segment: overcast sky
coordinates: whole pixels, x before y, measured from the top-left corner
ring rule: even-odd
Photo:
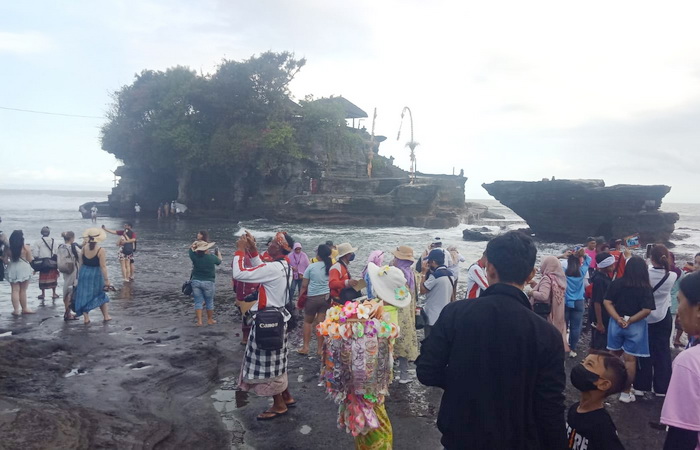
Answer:
[[[668,202],[697,202],[700,135],[700,7],[696,1],[653,2],[423,1],[364,0],[224,1],[147,0],[112,2],[79,1],[55,2],[25,0],[4,3],[0,15],[0,107],[104,117],[113,91],[133,81],[134,74],[144,69],[162,70],[178,64],[211,73],[222,58],[241,60],[267,50],[290,51],[309,60],[292,84],[294,97],[343,95],[370,114],[377,107],[376,133],[388,137],[379,152],[396,157],[397,164],[408,170],[408,126],[405,122],[400,142],[396,140],[402,107],[413,110],[418,169],[432,173],[466,170],[468,199],[489,197],[480,184],[500,179],[601,178],[609,185],[623,183],[672,185]],[[105,119],[52,116],[0,109],[0,187],[109,188],[118,161],[100,149],[99,130]]]

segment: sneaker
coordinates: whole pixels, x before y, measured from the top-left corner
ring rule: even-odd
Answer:
[[[573,351],[570,351],[569,353],[569,357],[572,358],[573,358],[577,357],[577,353]]]
[[[407,384],[412,382],[412,380],[408,373],[402,373],[400,377],[399,382],[401,384]]]
[[[632,394],[636,396],[645,396],[645,391],[638,390],[633,388],[631,391]]]
[[[619,401],[625,403],[630,403],[635,401],[636,399],[634,395],[632,393],[622,392],[619,397]]]
[[[655,396],[658,397],[666,397],[666,394],[660,393],[655,393]]]

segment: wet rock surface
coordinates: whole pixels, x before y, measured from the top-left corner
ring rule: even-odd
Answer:
[[[3,329],[13,329],[18,333],[0,339],[0,431],[4,448],[40,449],[49,448],[85,448],[163,449],[188,448],[213,449],[247,448],[270,449],[352,448],[352,437],[336,427],[337,406],[327,399],[318,382],[319,364],[317,356],[301,356],[294,350],[300,346],[299,330],[290,335],[289,389],[299,403],[286,415],[269,422],[258,422],[255,417],[269,406],[269,400],[238,391],[237,382],[243,350],[240,341],[240,320],[230,303],[223,298],[217,299],[216,315],[219,323],[213,326],[194,327],[189,300],[177,295],[152,296],[146,302],[122,297],[113,299],[113,321],[107,324],[96,323],[86,326],[79,322],[66,323],[51,307],[40,308],[38,315],[12,319],[1,316]],[[396,449],[439,448],[440,434],[435,425],[442,391],[426,387],[415,381],[407,385],[395,383],[386,406],[392,422]],[[642,400],[626,405],[612,398],[608,407],[626,448],[661,448],[665,433],[649,425],[659,420],[662,399]],[[159,344],[144,345],[141,340],[156,335],[174,337]],[[578,392],[567,386],[567,406],[578,400]],[[580,356],[566,361],[567,372],[581,360]],[[155,317],[145,314],[154,309],[159,313]]]
[[[619,185],[608,187],[600,180],[544,180],[537,182],[511,181],[499,181],[482,185],[490,194],[525,220],[538,238],[553,241],[566,241],[580,242],[588,236],[623,237],[639,233],[642,243],[668,243],[679,218],[679,214],[660,211],[662,200],[671,188],[663,185],[650,186],[628,185]]]

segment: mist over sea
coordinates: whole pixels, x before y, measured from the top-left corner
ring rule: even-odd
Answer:
[[[455,245],[467,261],[461,265],[462,281],[470,264],[478,259],[486,246],[486,242],[467,242],[462,240],[462,229],[482,226],[466,224],[443,230],[432,230],[408,227],[358,227],[354,226],[274,223],[263,220],[243,221],[201,218],[157,219],[154,214],[142,214],[141,217],[98,217],[97,227],[102,224],[112,229],[119,229],[125,220],[131,220],[138,235],[138,250],[136,254],[136,281],[128,293],[136,296],[139,291],[159,291],[169,295],[179,291],[181,283],[189,277],[191,266],[187,253],[188,246],[193,241],[198,230],[207,229],[225,257],[217,277],[217,301],[231,297],[230,284],[230,267],[237,237],[244,230],[248,230],[262,242],[276,230],[286,230],[304,246],[304,250],[312,257],[316,247],[328,239],[336,243],[349,242],[358,248],[357,259],[351,266],[352,275],[358,275],[364,266],[369,252],[376,249],[390,251],[400,245],[413,246],[417,257],[435,237],[440,237],[446,245]],[[84,229],[92,226],[90,219],[83,219],[78,211],[79,205],[89,201],[106,201],[108,192],[28,190],[0,190],[0,229],[8,236],[14,229],[23,229],[27,243],[31,244],[40,238],[40,228],[49,225],[57,244],[62,242],[61,232],[70,230],[80,235]],[[680,204],[664,203],[662,210],[679,212],[680,217],[673,240],[679,264],[691,259],[694,254],[700,251],[700,204]],[[489,206],[491,211],[506,216],[504,221],[487,220],[485,225],[492,230],[524,228],[527,224],[514,213],[496,201],[479,199],[474,201]],[[103,245],[106,249],[110,279],[118,289],[122,286],[121,275],[116,254],[116,237],[110,235]],[[557,254],[577,243],[538,243],[539,255]],[[1,282],[0,287],[0,314],[4,316],[11,311],[8,282]],[[36,305],[38,292],[36,276],[33,278],[28,295],[30,307]],[[384,262],[391,261],[388,255]]]

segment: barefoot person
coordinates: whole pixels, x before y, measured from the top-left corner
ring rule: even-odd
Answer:
[[[134,253],[136,242],[136,233],[133,231],[131,223],[125,221],[123,230],[111,230],[102,225],[102,229],[108,233],[118,235],[119,239],[117,244],[118,248],[117,256],[121,267],[123,277],[125,282],[133,281],[134,277],[133,255]]]
[[[49,259],[54,258],[56,247],[54,239],[49,237],[50,233],[50,227],[44,226],[41,230],[42,238],[35,242],[32,248],[32,252],[34,259]],[[42,294],[38,297],[41,301],[45,299],[45,290],[52,289],[52,299],[56,300],[60,296],[56,293],[57,283],[59,273],[56,268],[45,268],[40,270],[39,281],[39,287]]]
[[[289,290],[292,279],[290,266],[285,257],[292,252],[294,241],[286,232],[278,232],[268,245],[267,252],[272,261],[264,264],[258,255],[254,237],[246,232],[238,241],[232,267],[234,279],[246,282],[260,283],[258,300],[251,310],[256,315],[245,351],[239,383],[241,390],[253,392],[260,396],[273,397],[273,404],[269,409],[257,416],[257,420],[271,420],[287,413],[288,407],[297,404],[288,389],[287,361],[288,355],[287,323],[291,316],[285,307],[289,300]],[[272,307],[279,311],[280,333],[280,348],[269,351],[260,347],[264,344],[259,340],[257,329],[263,324],[259,314],[263,309],[268,313]],[[251,267],[245,267],[246,251],[251,257]]]
[[[70,304],[72,296],[77,285],[77,277],[79,272],[81,259],[80,256],[81,247],[75,242],[75,233],[71,231],[61,233],[65,243],[59,245],[57,253],[58,257],[58,269],[63,275],[63,298],[65,310],[64,313],[64,321],[76,320],[79,318],[71,312]]]
[[[98,244],[106,239],[105,231],[98,228],[89,228],[83,232],[82,237],[84,241],[82,252],[82,264],[79,274],[79,282],[74,294],[74,305],[76,315],[83,315],[85,325],[90,323],[89,312],[94,309],[100,307],[105,322],[111,320],[108,310],[109,298],[106,291],[114,289],[109,283],[105,252]]]
[[[30,265],[32,259],[32,252],[29,245],[25,245],[23,233],[21,230],[14,230],[10,236],[9,241],[9,247],[4,252],[5,263],[7,264],[6,277],[11,286],[11,299],[13,307],[13,315],[18,316],[21,314],[30,314],[36,312],[27,308],[27,288],[33,271]]]
[[[202,326],[202,310],[206,304],[207,314],[207,325],[217,324],[213,318],[215,285],[216,266],[220,265],[222,261],[221,253],[216,249],[216,255],[208,252],[215,245],[214,241],[210,243],[202,240],[194,241],[189,250],[189,256],[193,264],[191,281],[195,307],[196,321],[196,326]]]

